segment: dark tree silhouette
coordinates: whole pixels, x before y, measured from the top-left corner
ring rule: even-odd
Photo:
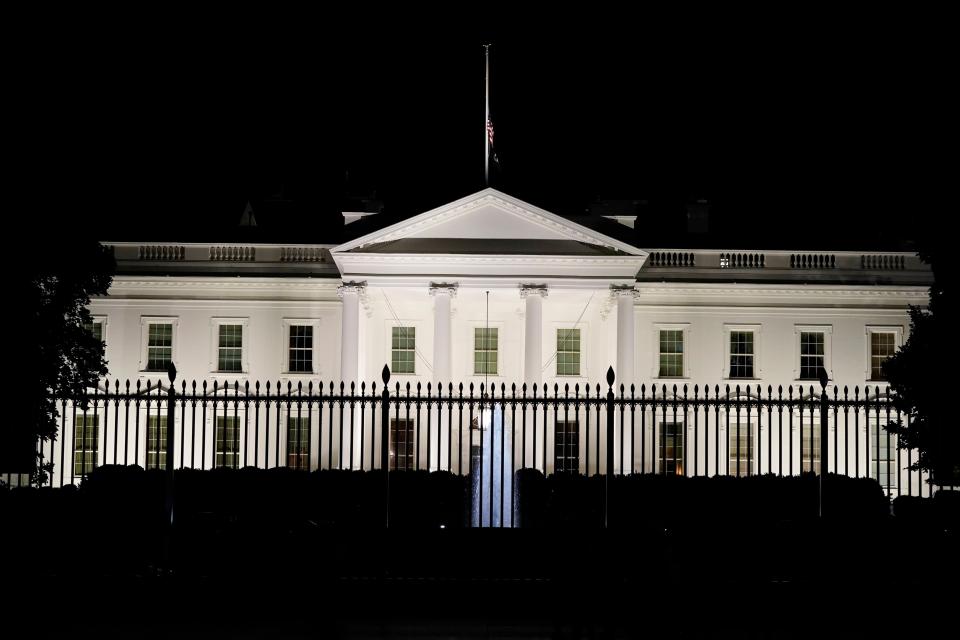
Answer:
[[[908,418],[893,421],[886,427],[890,432],[897,435],[901,448],[915,449],[919,454],[911,469],[932,472],[935,483],[942,485],[960,485],[960,441],[956,424],[950,421],[950,415],[946,410],[946,401],[950,393],[945,371],[953,363],[947,362],[950,339],[948,328],[952,327],[954,317],[947,276],[944,272],[944,252],[938,248],[939,242],[928,240],[919,252],[920,257],[931,266],[935,280],[930,290],[930,301],[927,311],[917,307],[910,308],[911,329],[909,338],[899,351],[884,363],[884,371],[894,395],[894,404]]]
[[[45,443],[58,437],[59,413],[54,397],[79,393],[85,388],[93,387],[107,371],[103,342],[90,331],[91,315],[87,307],[92,295],[106,295],[116,266],[111,251],[96,241],[66,234],[64,238],[47,242],[44,250],[22,256],[17,285],[22,288],[13,312],[22,315],[18,320],[18,349],[23,368],[26,393],[25,402],[18,406],[18,419],[8,426],[8,441],[17,443],[19,461],[39,459],[36,445],[38,438]],[[44,460],[42,464],[32,464],[31,482],[41,482],[52,469],[52,461]]]

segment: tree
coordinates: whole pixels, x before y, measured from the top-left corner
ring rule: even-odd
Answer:
[[[950,342],[949,328],[954,326],[952,300],[948,292],[948,282],[942,269],[944,253],[937,248],[937,242],[928,242],[919,253],[922,260],[931,265],[934,277],[928,308],[910,307],[911,327],[910,336],[898,352],[884,363],[884,373],[889,382],[896,408],[905,415],[907,419],[891,421],[886,430],[898,436],[899,448],[917,450],[918,456],[909,468],[931,472],[935,483],[943,486],[960,484],[960,441],[956,425],[951,423],[946,404],[950,391],[945,373],[938,365],[946,357]]]
[[[22,290],[12,311],[18,322],[17,336],[26,394],[25,402],[17,404],[20,414],[11,427],[10,440],[20,443],[19,459],[29,458],[32,463],[31,481],[37,483],[44,480],[56,461],[43,460],[43,464],[36,464],[41,454],[35,449],[38,440],[45,444],[57,438],[60,419],[56,398],[73,397],[94,386],[107,371],[103,342],[90,330],[92,319],[88,306],[92,295],[106,295],[115,269],[115,262],[109,249],[98,242],[75,235],[65,234],[63,239],[46,242],[43,250],[20,256],[17,283]],[[21,448],[25,446],[30,448],[27,454]]]

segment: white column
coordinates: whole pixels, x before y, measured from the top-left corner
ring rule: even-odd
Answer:
[[[634,302],[638,292],[632,287],[611,287],[611,293],[617,300],[617,354],[615,370],[617,389],[622,382],[629,393],[630,384],[635,382],[634,364],[635,360],[635,317]]]
[[[542,385],[542,299],[547,296],[547,287],[543,285],[521,285],[520,294],[525,300],[524,366],[523,379],[530,389],[535,382],[538,386]]]
[[[432,379],[445,385],[452,382],[451,345],[451,298],[456,295],[457,283],[431,283],[429,290],[430,294],[434,299],[434,346]]]
[[[631,286],[611,286],[611,294],[617,301],[617,344],[615,392],[619,398],[621,384],[624,388],[624,397],[630,397],[630,385],[635,383],[635,315],[634,302],[638,292]],[[620,473],[631,473],[631,451],[633,440],[629,429],[625,429],[621,444],[619,429],[614,433],[615,447],[615,469]],[[639,451],[633,454],[633,467],[640,469]]]
[[[434,299],[434,323],[433,368],[432,374],[433,382],[441,384],[447,389],[452,381],[452,361],[451,300],[456,294],[458,285],[454,283],[430,283],[429,293]],[[447,454],[448,438],[446,417],[441,410],[437,423],[436,436],[430,435],[434,442],[428,443],[428,453],[427,468],[431,470],[448,468]]]
[[[351,381],[359,384],[358,375],[359,351],[359,299],[366,286],[366,282],[346,282],[338,288],[338,294],[342,300],[341,333],[341,358],[340,363],[341,379],[346,385],[349,392]]]

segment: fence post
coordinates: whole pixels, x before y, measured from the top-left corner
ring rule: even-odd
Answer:
[[[174,424],[176,400],[175,381],[178,374],[175,365],[172,360],[168,365],[167,371],[169,381],[166,423],[167,429],[165,446],[166,450],[165,479],[165,508],[166,522],[165,565],[168,572],[172,570],[171,561],[174,509]],[[159,418],[157,426],[159,430]]]
[[[382,402],[381,407],[381,469],[383,470],[385,478],[384,509],[384,516],[385,528],[389,528],[389,508],[390,504],[389,493],[389,396],[388,384],[390,379],[390,370],[386,363],[382,370],[383,389],[381,399]]]
[[[609,366],[606,377],[608,383],[607,406],[606,463],[605,493],[604,516],[604,527],[609,529],[609,517],[611,477],[613,473],[614,453],[614,402],[615,396],[613,387],[615,376],[612,366]]]
[[[828,421],[828,398],[826,389],[829,379],[826,371],[824,367],[819,367],[819,381],[821,385],[820,408],[820,434],[821,438],[820,447],[820,456],[821,468],[819,476],[819,517],[823,518],[823,489],[824,479],[827,473],[828,467],[828,442],[829,438]]]

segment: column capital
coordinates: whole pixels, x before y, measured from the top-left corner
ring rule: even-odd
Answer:
[[[438,294],[445,294],[451,297],[455,297],[456,295],[459,284],[455,282],[450,283],[446,282],[431,282],[429,286],[429,293],[432,297]]]
[[[337,289],[338,296],[342,298],[347,293],[351,293],[360,295],[364,294],[367,286],[366,281],[351,281],[342,283]]]
[[[610,285],[610,296],[613,298],[630,297],[636,300],[639,296],[639,292],[635,289],[634,285]]]
[[[548,287],[544,284],[522,284],[519,286],[520,292],[520,297],[524,299],[532,295],[536,295],[544,298],[548,296]]]

